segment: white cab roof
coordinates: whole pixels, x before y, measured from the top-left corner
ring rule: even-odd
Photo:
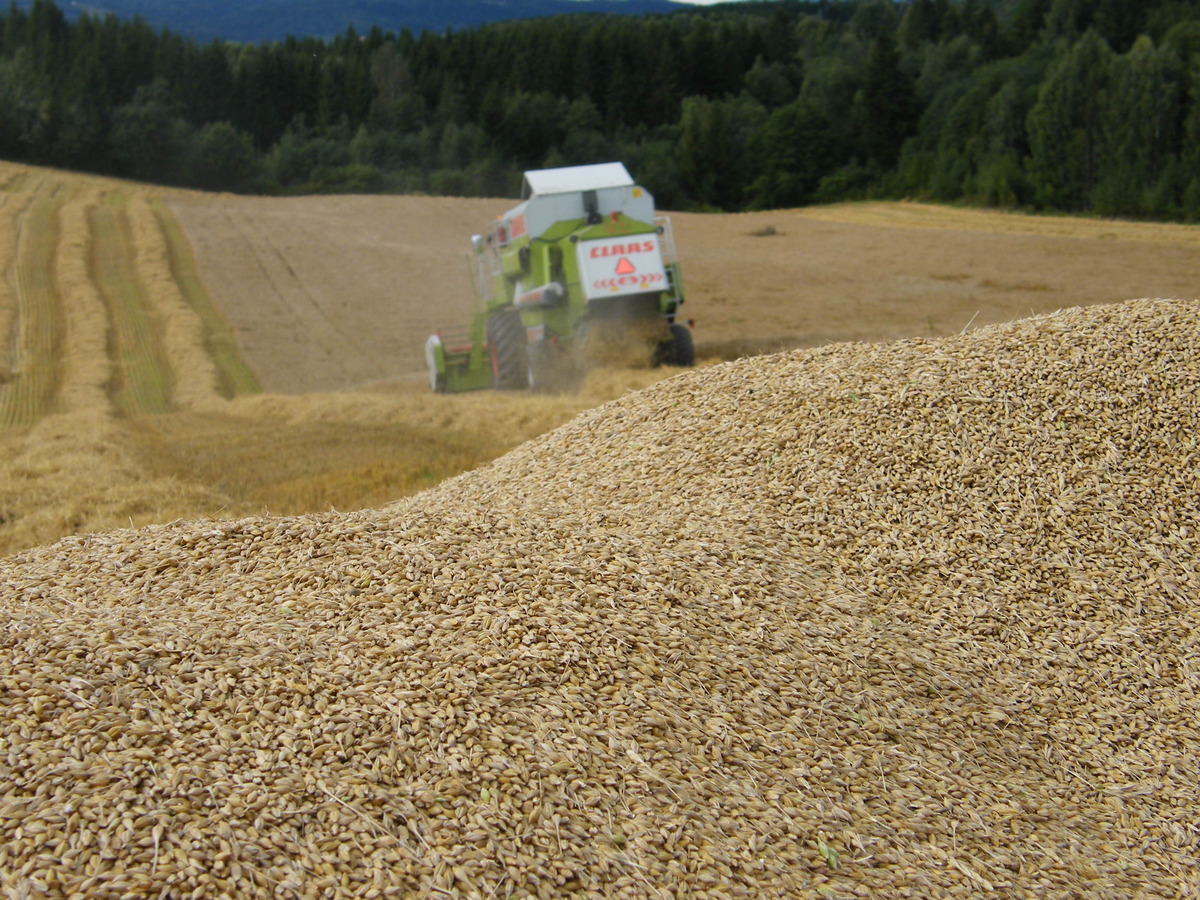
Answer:
[[[634,186],[634,181],[621,162],[599,164],[529,171],[525,172],[525,196],[536,195],[541,196],[588,190],[596,190],[615,187]]]

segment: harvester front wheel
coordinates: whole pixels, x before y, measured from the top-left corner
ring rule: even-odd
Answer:
[[[501,390],[521,390],[529,387],[527,336],[518,311],[510,308],[494,313],[487,321],[487,339],[492,366],[494,387]]]

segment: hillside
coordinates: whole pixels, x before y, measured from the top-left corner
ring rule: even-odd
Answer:
[[[0,330],[9,348],[0,385],[0,553],[7,554],[76,533],[202,517],[308,513],[381,506],[485,462],[595,406],[673,373],[647,370],[597,370],[574,396],[528,397],[491,393],[436,398],[427,392],[420,347],[431,327],[462,321],[470,293],[463,257],[468,237],[511,202],[404,197],[253,199],[175,191],[1,163],[0,182]],[[678,215],[674,219],[699,351],[705,364],[752,353],[835,342],[946,336],[1065,307],[1151,296],[1194,297],[1195,228],[998,214],[910,204],[868,204],[732,216]]]
[[[186,523],[68,540],[1,563],[0,884],[14,896],[371,897],[594,896],[1177,898],[1198,893],[1200,574],[1196,568],[1200,486],[1200,306],[1194,301],[1143,301],[1073,310],[932,340],[837,345],[733,362],[682,374],[593,410],[484,467],[389,508],[349,514]]]
[[[676,209],[737,211],[775,209],[866,198],[906,198],[1063,213],[1184,222],[1200,222],[1200,8],[1194,0],[963,2],[841,2],[782,0],[690,6],[667,15],[558,15],[441,31],[365,31],[390,0],[264,0],[236,5],[236,16],[270,11],[273,30],[304,30],[309,14],[362,15],[360,31],[261,43],[200,42],[117,17],[67,19],[51,0],[39,0],[29,11],[0,6],[0,157],[165,184],[264,196],[390,194],[485,197],[515,193],[525,170],[623,159],[663,204]],[[391,0],[446,14],[543,9],[640,9],[634,0],[456,0],[425,7],[426,0]],[[228,29],[229,1],[112,0],[201,16],[205,27]]]

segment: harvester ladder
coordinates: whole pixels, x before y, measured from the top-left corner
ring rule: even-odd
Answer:
[[[658,230],[660,250],[665,264],[672,264],[678,262],[671,221],[669,216],[659,216],[654,219]]]
[[[660,250],[668,280],[668,295],[678,302],[682,299],[680,270],[676,249],[671,221],[669,216],[657,216],[655,220],[658,236]]]
[[[472,283],[476,297],[481,307],[486,308],[490,303],[494,295],[496,281],[501,272],[501,260],[493,245],[489,245],[482,253],[475,253],[471,252],[467,254],[468,262]]]

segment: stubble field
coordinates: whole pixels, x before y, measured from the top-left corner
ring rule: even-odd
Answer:
[[[472,305],[465,256],[466,240],[512,201],[415,197],[246,198],[181,192],[0,162],[0,332],[7,336],[7,357],[0,372],[0,552],[7,553],[73,533],[193,517],[345,510],[381,505],[471,468],[593,406],[671,374],[668,370],[598,370],[575,396],[533,397],[492,393],[440,398],[428,395],[420,348],[435,327],[465,321]],[[1195,228],[1023,216],[908,204],[869,204],[739,215],[673,216],[701,364],[785,348],[947,334],[1061,308],[1147,296],[1193,296],[1200,237]]]

